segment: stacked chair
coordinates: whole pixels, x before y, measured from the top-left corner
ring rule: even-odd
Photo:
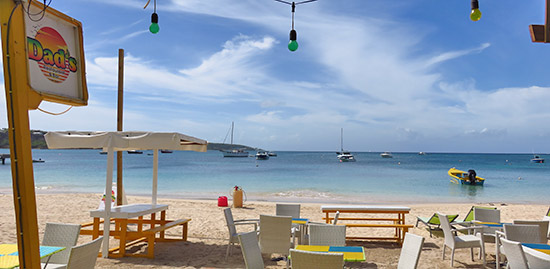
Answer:
[[[483,260],[484,267],[486,263],[485,256],[485,250],[484,245],[483,234],[479,233],[476,235],[467,234],[469,235],[455,235],[455,231],[466,230],[473,230],[475,234],[477,230],[483,231],[483,227],[475,227],[477,226],[453,229],[450,224],[448,220],[448,216],[438,213],[438,215],[444,235],[443,256],[443,260],[445,257],[445,253],[446,247],[451,248],[451,268],[454,264],[454,255],[455,249],[464,248],[470,248],[471,252],[472,260],[473,262],[473,248],[480,248],[480,256]]]
[[[228,245],[226,252],[225,260],[227,258],[231,252],[231,248],[234,243],[238,243],[239,242],[237,230],[236,226],[239,225],[252,225],[254,228],[253,232],[254,230],[257,234],[258,228],[258,219],[244,219],[234,220],[232,213],[231,208],[226,208],[225,210],[224,208],[224,213],[229,234]]]

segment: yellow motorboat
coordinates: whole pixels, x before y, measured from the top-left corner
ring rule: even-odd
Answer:
[[[483,186],[485,179],[477,176],[475,170],[468,170],[468,172],[463,171],[457,169],[453,167],[453,168],[449,169],[448,173],[451,178],[451,182],[458,184],[472,185],[476,185]]]

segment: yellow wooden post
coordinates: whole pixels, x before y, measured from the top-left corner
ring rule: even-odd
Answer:
[[[13,187],[19,257],[21,268],[40,268],[40,259],[36,203],[34,183],[29,120],[28,110],[39,106],[40,100],[35,93],[30,91],[27,81],[27,58],[25,46],[27,41],[26,32],[24,28],[24,14],[21,3],[17,4],[12,0],[0,0],[0,18],[2,37],[3,61],[9,135]]]

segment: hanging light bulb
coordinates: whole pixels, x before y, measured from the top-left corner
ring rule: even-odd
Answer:
[[[290,31],[290,40],[288,45],[288,49],[291,51],[296,51],[298,48],[298,42],[296,41],[297,37],[297,33],[294,29]]]
[[[480,10],[479,9],[479,5],[478,0],[472,0],[471,3],[471,10],[470,19],[473,21],[479,21],[481,18],[482,14]]]
[[[160,29],[158,23],[158,17],[157,13],[153,13],[151,17],[151,24],[149,28],[150,32],[154,34],[158,33]]]

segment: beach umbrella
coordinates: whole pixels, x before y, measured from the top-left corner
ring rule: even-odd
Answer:
[[[111,193],[112,188],[114,160],[114,151],[144,150],[153,150],[154,156],[152,191],[152,205],[156,207],[157,201],[158,161],[158,151],[161,149],[206,152],[207,148],[207,141],[197,138],[179,133],[161,132],[142,132],[138,131],[118,132],[108,132],[96,131],[92,132],[78,131],[66,131],[62,132],[49,132],[44,136],[49,149],[101,149],[108,153],[107,160],[107,170],[105,192],[107,194]],[[111,203],[107,202],[105,204],[104,228],[103,257],[107,257],[108,253],[109,243],[110,220],[111,212]]]

